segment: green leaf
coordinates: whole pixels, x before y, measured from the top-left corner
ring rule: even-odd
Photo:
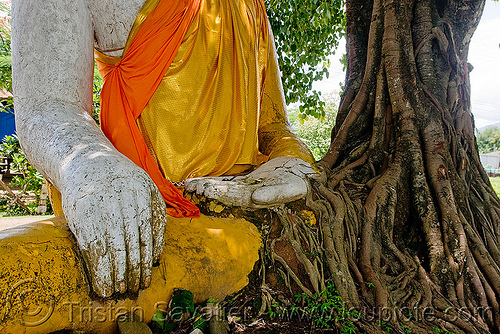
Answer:
[[[11,57],[10,55],[4,55],[0,56],[0,67],[6,67],[11,66],[12,62]]]
[[[324,106],[320,104],[319,94],[311,90],[312,82],[324,79],[328,72],[323,70],[329,66],[328,56],[333,54],[344,32],[345,22],[344,1],[318,0],[309,1],[283,0],[277,1],[270,0],[266,1],[269,19],[274,32],[279,64],[282,75],[282,82],[285,94],[286,103],[290,104],[299,101],[303,107],[300,111],[310,115],[324,115]]]
[[[165,328],[165,317],[162,311],[161,310],[157,310],[153,316],[152,319],[152,324],[151,324],[153,328],[158,330],[159,331],[163,331]]]
[[[194,316],[194,318],[193,329],[197,329],[197,328],[204,332],[207,331],[208,327],[208,323],[202,315],[196,313]]]
[[[190,314],[194,313],[194,309],[193,294],[189,290],[179,289],[174,290],[172,297],[171,304],[171,319],[176,322],[179,322],[187,319]]]

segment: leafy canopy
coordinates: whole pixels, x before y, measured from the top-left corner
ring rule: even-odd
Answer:
[[[11,16],[10,5],[10,1],[5,1],[0,1],[0,91],[12,93],[12,67],[10,43],[10,38],[11,34],[10,29]],[[13,99],[11,95],[0,104],[0,112],[12,112]]]
[[[300,112],[298,108],[291,108],[288,113],[290,122],[295,132],[308,147],[316,160],[320,160],[328,151],[331,141],[331,132],[334,125],[337,113],[339,96],[338,93],[332,93],[326,96],[324,109],[325,113],[324,116],[318,117],[309,117]]]
[[[480,132],[477,137],[477,141],[478,147],[480,153],[488,153],[500,150],[500,128],[496,127],[490,127]]]
[[[5,1],[0,1],[0,90],[7,92],[12,93],[12,80],[11,57],[11,16],[10,1]],[[13,99],[11,96],[0,103],[0,112],[11,112],[11,108],[13,103]]]
[[[11,63],[11,12],[10,5],[4,2],[0,2],[0,89],[5,89],[10,92],[12,92],[12,81],[11,74],[12,76]]]
[[[327,57],[334,53],[344,32],[345,23],[344,0],[267,0],[266,3],[268,16],[274,33],[280,69],[282,73],[282,81],[287,104],[295,103],[300,101],[300,112],[306,115],[311,115],[317,117],[325,115],[325,104],[320,98],[321,93],[311,89],[313,82],[328,77],[328,69],[330,63]]]

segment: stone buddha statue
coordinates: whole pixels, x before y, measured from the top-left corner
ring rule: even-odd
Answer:
[[[62,295],[78,295],[79,302],[90,302],[93,293],[100,297],[119,296],[124,293],[139,294],[124,300],[121,305],[141,305],[153,299],[152,294],[141,290],[152,284],[165,284],[170,275],[183,275],[171,266],[175,252],[182,253],[182,241],[172,242],[176,234],[215,233],[231,255],[226,267],[234,267],[239,257],[247,264],[233,279],[232,288],[241,288],[258,255],[259,235],[254,225],[240,220],[219,220],[201,215],[173,184],[184,183],[185,189],[216,200],[228,206],[238,206],[249,210],[275,206],[304,197],[308,190],[306,175],[316,173],[309,164],[313,162],[312,154],[291,130],[287,120],[274,43],[262,0],[48,0],[41,6],[32,0],[13,1],[13,68],[17,130],[23,148],[30,161],[60,193],[63,217],[48,225],[14,233],[21,244],[40,237],[40,229],[51,229],[41,239],[50,241],[58,233],[62,236],[74,236],[77,246],[73,270],[79,278],[70,288],[61,283]],[[102,98],[101,128],[91,119],[93,66],[95,56],[104,79]],[[82,282],[82,268],[86,268],[92,292],[76,286]],[[6,245],[13,234],[4,234],[0,248]],[[73,307],[71,303],[60,307],[58,315]],[[17,270],[15,260],[0,260]],[[217,276],[216,282],[224,281],[224,269]],[[70,232],[57,232],[67,222]],[[190,259],[182,259],[185,268],[191,268]],[[60,248],[68,251],[72,247],[65,241]],[[110,303],[101,300],[101,306],[109,310]],[[202,254],[192,257],[201,264]],[[244,242],[237,239],[237,234],[244,236]],[[160,269],[153,268],[160,258]],[[70,270],[62,264],[58,270]],[[238,247],[249,252],[245,256]]]

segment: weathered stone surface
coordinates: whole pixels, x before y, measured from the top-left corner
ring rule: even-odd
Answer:
[[[109,50],[123,48],[135,19],[145,0],[45,0],[43,6],[36,0],[12,0],[13,14],[13,79],[17,130],[23,149],[30,161],[62,194],[62,209],[79,246],[79,250],[91,275],[91,288],[100,296],[107,297],[115,293],[135,293],[150,282],[152,264],[157,260],[164,244],[166,225],[166,207],[154,183],[145,172],[116,150],[91,118],[92,110],[93,49]],[[226,204],[253,208],[273,206],[302,197],[307,193],[307,186],[302,169],[310,169],[301,159],[295,159],[295,167],[281,160],[273,159],[246,178],[231,182],[219,182],[215,179],[201,180],[195,187],[208,197],[216,199]],[[283,98],[275,61],[271,78],[277,89],[269,94]],[[106,53],[110,55],[121,55],[121,50]],[[275,105],[267,98],[267,106]]]
[[[258,258],[258,250],[261,244],[260,236],[255,225],[240,219],[219,219],[203,216],[195,219],[183,218],[168,218],[166,240],[160,264],[153,268],[151,286],[128,298],[107,299],[91,298],[83,267],[83,263],[78,254],[78,248],[63,218],[57,218],[7,230],[0,232],[0,301],[0,333],[46,333],[63,329],[83,330],[95,333],[113,333],[117,331],[116,317],[131,312],[148,323],[158,308],[164,309],[175,287],[180,287],[192,291],[197,303],[212,298],[222,300],[226,295],[236,292],[248,283],[248,276]]]
[[[108,296],[115,292],[136,292],[140,285],[147,285],[152,267],[162,249],[165,225],[165,205],[155,185],[146,173],[117,151],[90,117],[92,110],[93,48],[105,49],[123,47],[136,16],[145,0],[110,1],[92,0],[46,0],[42,6],[35,0],[16,0],[12,2],[13,80],[17,130],[23,149],[30,161],[62,194],[65,215],[92,275],[92,288],[102,296]]]
[[[248,175],[240,176],[204,177],[188,179],[184,182],[187,191],[219,201],[228,206],[236,206],[248,209],[254,209],[277,206],[289,202],[305,197],[308,191],[308,184],[307,177],[311,177],[319,174],[311,166],[311,164],[301,159],[287,156],[280,156],[267,162]]]
[[[138,317],[133,314],[128,314],[122,317],[124,318],[118,320],[118,330],[119,334],[153,334],[150,328]]]

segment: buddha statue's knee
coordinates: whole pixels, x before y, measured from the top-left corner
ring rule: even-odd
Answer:
[[[63,329],[83,330],[98,333],[112,333],[116,331],[116,319],[121,314],[133,312],[146,322],[150,321],[155,311],[167,304],[174,288],[181,287],[194,293],[195,302],[202,302],[209,298],[220,300],[244,287],[248,282],[247,276],[258,259],[258,250],[261,243],[260,236],[255,226],[241,219],[215,219],[205,216],[196,219],[182,218],[169,218],[162,258],[158,266],[154,267],[151,285],[136,295],[111,299],[99,299],[92,296],[75,240],[62,217],[52,219],[0,231],[0,264],[2,271],[0,278],[0,300],[4,301],[0,309],[0,333],[48,333]]]

